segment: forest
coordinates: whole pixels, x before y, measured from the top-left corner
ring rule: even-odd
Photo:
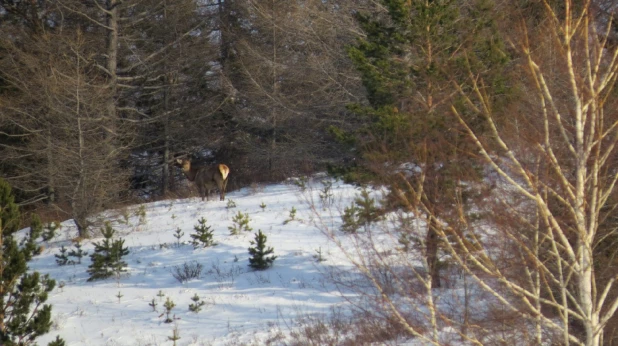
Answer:
[[[228,190],[327,171],[330,175],[361,186],[384,186],[389,191],[377,214],[398,210],[406,213],[392,233],[404,247],[420,247],[428,279],[419,279],[427,292],[444,285],[443,273],[447,259],[504,305],[505,312],[525,321],[534,345],[550,338],[559,344],[618,345],[617,231],[618,133],[618,48],[617,1],[608,0],[191,0],[0,0],[0,176],[10,184],[21,209],[48,218],[73,219],[81,237],[87,238],[93,230],[92,215],[121,205],[187,195],[181,171],[173,163],[179,157],[201,164],[225,163],[230,169]],[[410,336],[425,335],[386,298],[381,304],[391,322]],[[353,213],[361,224],[378,216]],[[423,221],[421,237],[409,218]],[[436,321],[434,304],[428,297],[428,314]],[[372,278],[379,292],[383,292],[379,278]],[[413,289],[400,282],[402,293]]]

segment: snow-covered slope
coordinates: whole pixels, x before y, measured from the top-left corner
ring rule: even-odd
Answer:
[[[48,301],[53,305],[53,326],[50,333],[38,339],[39,345],[45,345],[59,335],[70,345],[172,345],[169,339],[176,325],[181,338],[177,345],[213,345],[252,342],[259,344],[277,336],[282,328],[289,328],[290,321],[300,316],[327,313],[332,306],[344,304],[341,294],[323,276],[330,266],[349,266],[331,242],[311,224],[309,206],[301,201],[298,187],[292,184],[278,184],[256,189],[244,189],[227,195],[237,206],[227,209],[228,202],[213,201],[203,202],[198,198],[159,201],[103,214],[104,219],[112,221],[118,237],[122,237],[131,253],[125,258],[129,268],[128,276],[87,283],[90,258],[86,256],[80,265],[57,266],[54,256],[62,246],[73,248],[71,240],[78,235],[70,220],[63,222],[55,238],[44,244],[45,250],[30,263],[31,269],[50,275],[58,282]],[[267,245],[274,247],[277,258],[272,267],[264,271],[253,271],[248,266],[248,246],[259,228],[268,236]],[[218,246],[196,249],[190,243],[190,235],[202,216],[213,229]],[[203,266],[202,277],[182,284],[171,275],[174,267],[186,264]],[[227,230],[237,212],[248,213],[253,231],[234,236]],[[352,186],[334,183],[332,193],[346,203],[356,192]],[[174,323],[164,323],[163,304],[168,297],[175,305],[171,313],[176,319]],[[199,313],[190,312],[188,307],[196,293],[206,304]],[[98,234],[82,244],[84,249],[92,254],[93,243],[103,239]],[[179,247],[174,235],[177,228],[184,232]],[[296,220],[286,222],[293,207],[297,209]],[[319,262],[314,258],[319,249],[326,261]],[[341,222],[337,214],[325,218],[335,222]],[[146,213],[140,223],[139,207]],[[313,196],[318,201],[319,183]],[[155,299],[157,312],[149,304]]]

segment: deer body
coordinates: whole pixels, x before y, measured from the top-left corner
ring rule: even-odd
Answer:
[[[203,201],[205,197],[209,201],[210,192],[216,188],[218,188],[220,192],[220,199],[222,202],[225,198],[225,192],[228,180],[229,168],[224,164],[218,164],[213,166],[203,167],[192,167],[190,160],[184,159],[177,159],[176,161],[177,165],[181,168],[188,180],[194,182],[198,189],[200,195]]]

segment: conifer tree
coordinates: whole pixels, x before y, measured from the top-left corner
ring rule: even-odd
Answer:
[[[249,258],[249,266],[257,270],[262,270],[266,269],[272,265],[277,256],[270,256],[274,251],[272,247],[266,247],[267,238],[260,229],[255,235],[255,240],[250,242],[253,246],[248,249],[249,253],[252,257]]]
[[[48,332],[51,326],[51,305],[43,303],[47,302],[48,294],[55,286],[55,282],[46,275],[42,276],[37,272],[28,273],[27,261],[35,254],[36,248],[34,242],[36,230],[31,232],[21,248],[13,236],[19,229],[20,214],[9,185],[0,178],[0,251],[1,255],[0,264],[0,345],[8,346],[19,345],[32,345],[37,337]],[[57,343],[62,342],[58,338]]]
[[[71,259],[71,264],[81,264],[81,258],[87,256],[88,254],[87,252],[82,250],[82,246],[80,242],[76,242],[74,246],[75,248],[68,253],[68,256],[74,257],[78,260],[76,262],[72,260]]]
[[[440,287],[438,251],[441,245],[436,230],[438,220],[449,217],[441,206],[453,204],[453,200],[471,195],[465,182],[480,180],[478,161],[465,154],[473,151],[471,142],[451,116],[452,108],[461,102],[459,93],[451,88],[452,81],[468,77],[467,68],[471,66],[475,73],[482,74],[491,85],[487,88],[489,97],[508,94],[508,82],[502,70],[508,60],[503,43],[492,31],[491,2],[473,1],[465,8],[456,0],[420,1],[382,0],[378,2],[387,10],[384,14],[357,13],[357,20],[365,35],[348,48],[348,53],[361,75],[370,106],[359,104],[350,106],[362,124],[356,136],[333,129],[333,133],[341,140],[353,144],[361,155],[362,163],[344,177],[360,183],[364,180],[387,182],[391,185],[393,206],[397,207],[403,204],[399,191],[407,191],[407,186],[418,187],[418,196],[405,196],[426,206],[428,223],[424,244],[426,262],[434,287]],[[403,175],[389,175],[395,169],[411,166],[417,168],[405,169]],[[466,191],[457,196],[454,191]],[[494,107],[502,106],[497,102]]]
[[[33,215],[31,221],[30,229],[27,236],[22,240],[21,244],[25,249],[28,257],[25,259],[28,261],[34,256],[40,254],[41,250],[40,246],[36,244],[36,239],[43,234],[43,225],[40,219],[37,215]]]
[[[122,261],[122,257],[128,254],[129,250],[123,246],[124,244],[124,239],[112,240],[115,231],[111,226],[109,222],[107,222],[104,229],[101,229],[104,239],[101,243],[94,243],[95,248],[94,252],[91,256],[92,263],[89,267],[88,272],[90,275],[88,281],[103,279],[119,274],[126,271],[126,262]]]
[[[193,233],[189,236],[193,239],[192,244],[194,248],[203,247],[208,247],[216,245],[213,239],[213,232],[212,227],[207,225],[206,219],[202,217],[198,221],[199,224],[194,226],[195,233]]]
[[[60,249],[60,253],[59,254],[55,254],[56,262],[59,266],[63,266],[68,264],[69,262],[67,251],[68,251],[63,244]]]

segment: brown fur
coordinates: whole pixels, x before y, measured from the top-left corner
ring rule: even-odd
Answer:
[[[189,181],[195,182],[203,202],[205,197],[209,201],[210,191],[218,188],[220,192],[220,199],[222,202],[225,198],[225,192],[229,175],[229,167],[224,164],[218,164],[213,166],[203,167],[192,167],[190,159],[176,159],[176,165],[180,167]]]

